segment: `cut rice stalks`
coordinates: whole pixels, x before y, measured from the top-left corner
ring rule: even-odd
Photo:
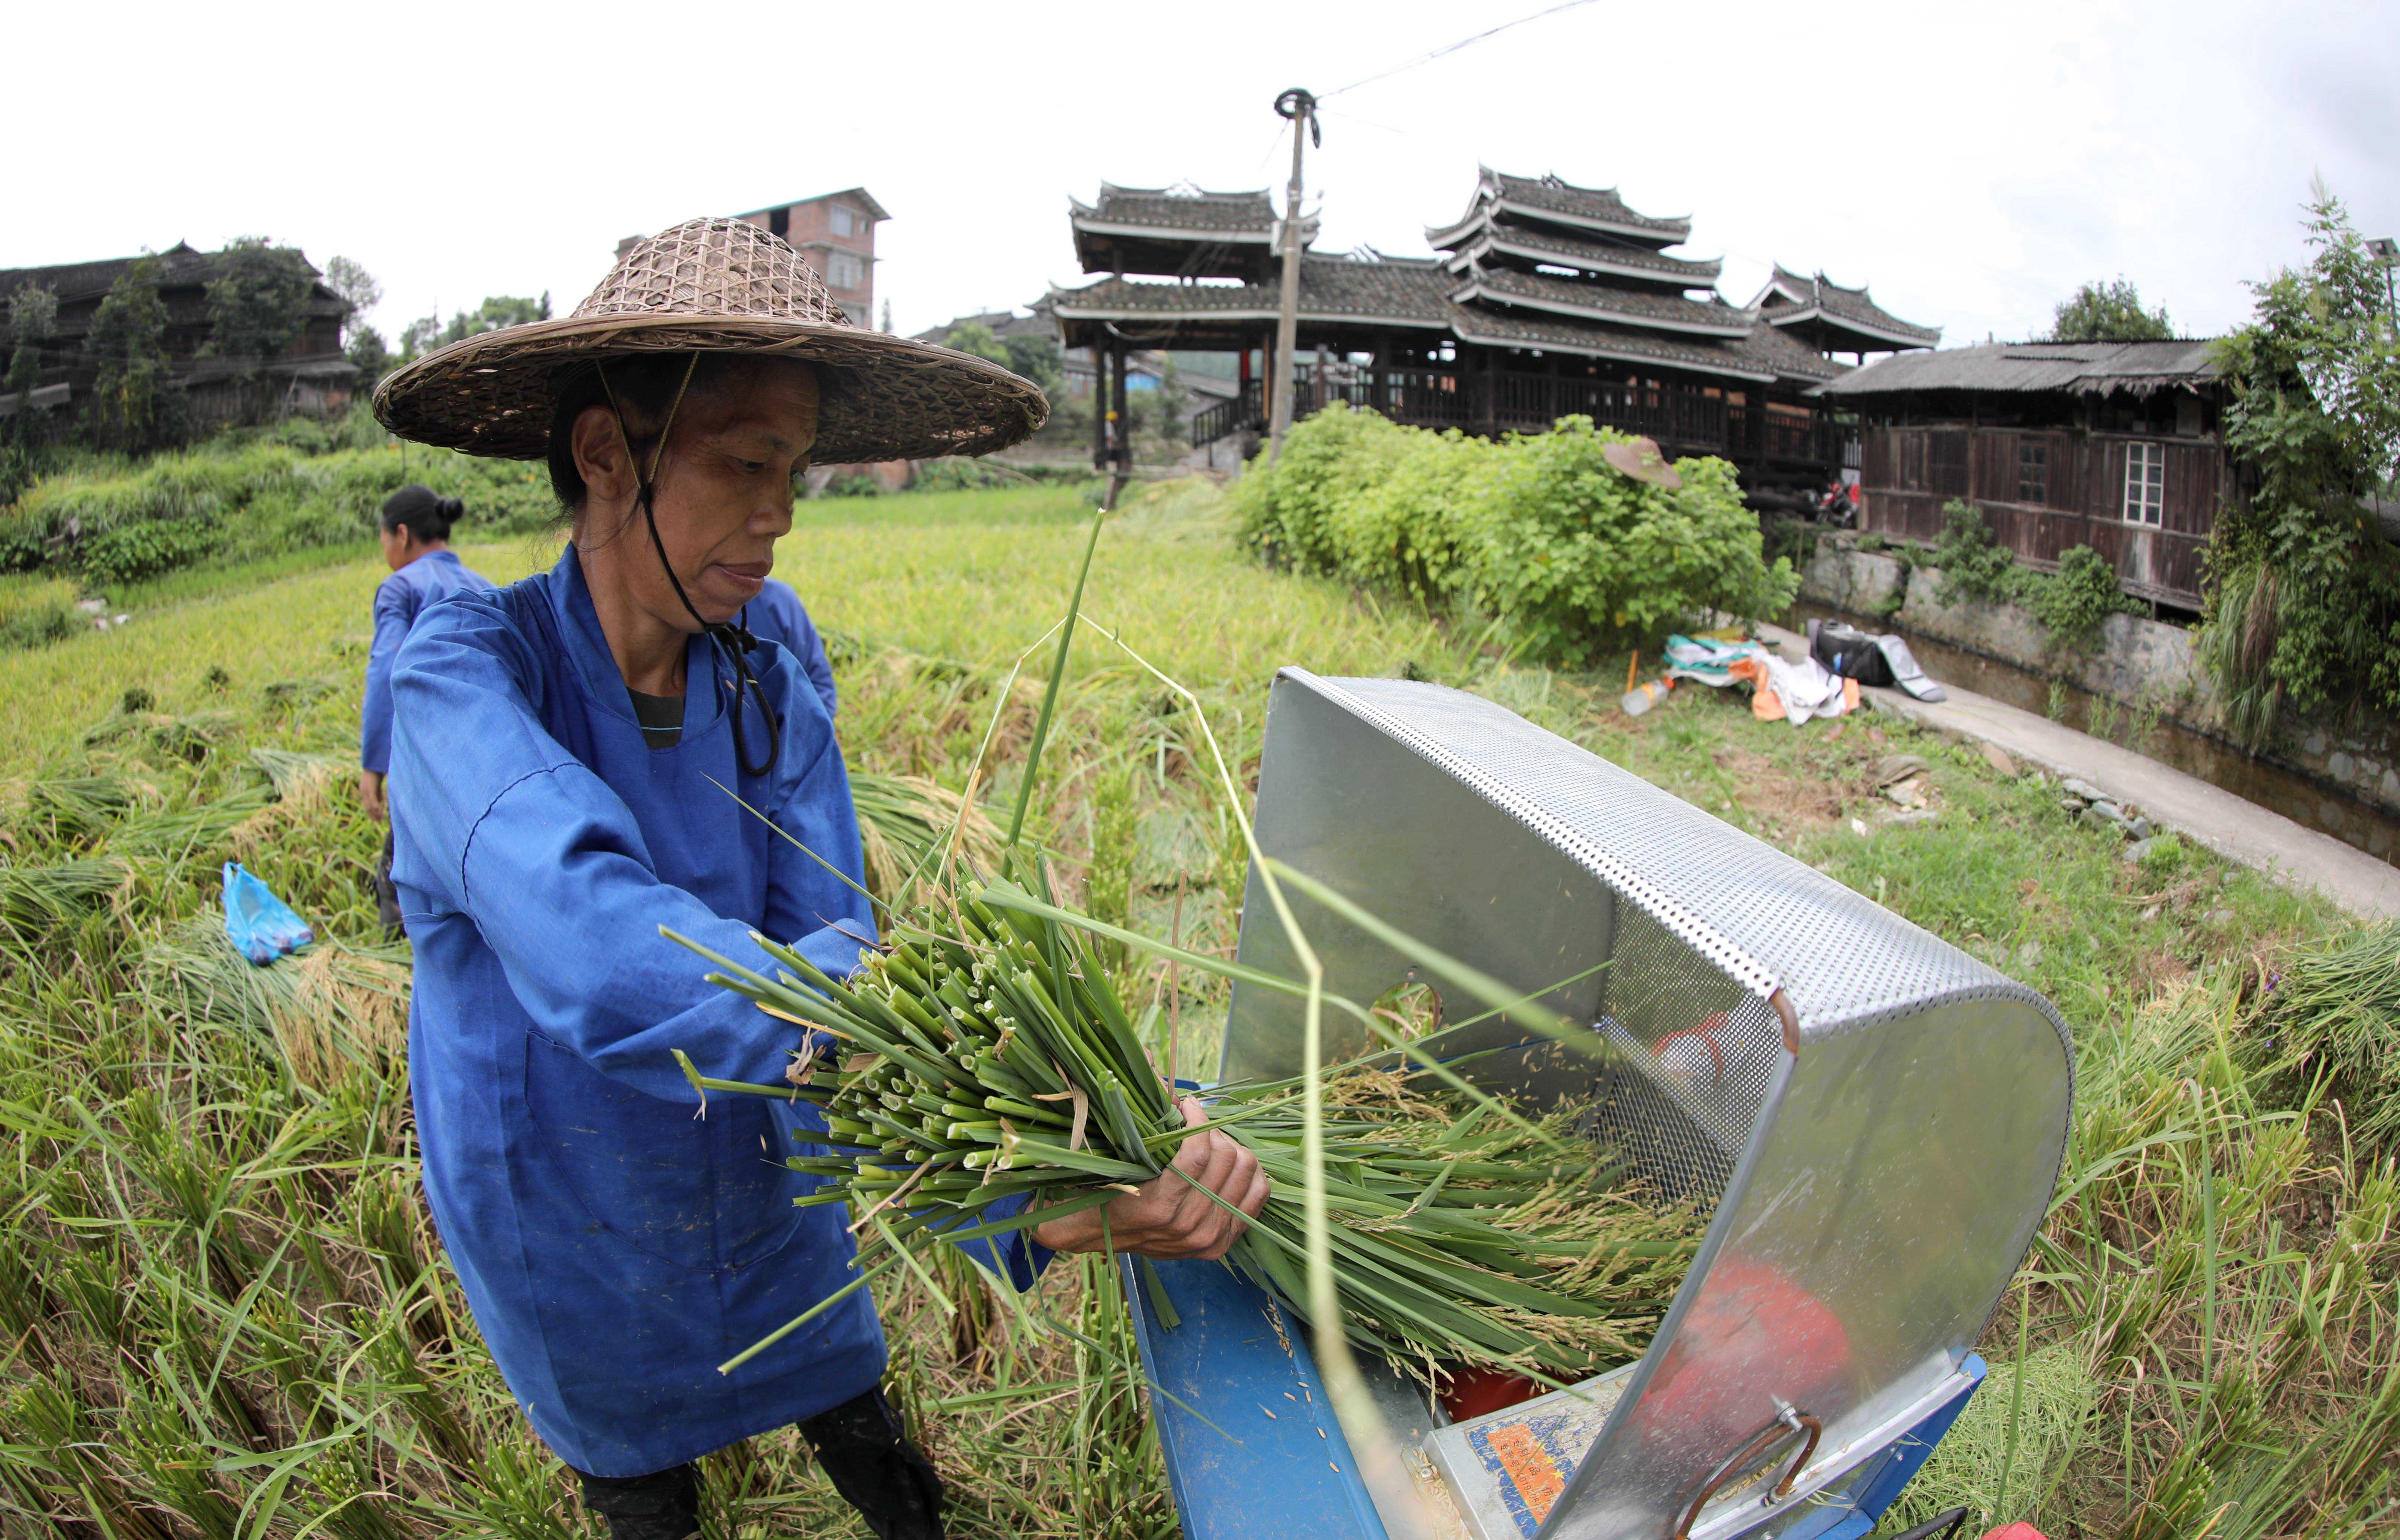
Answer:
[[[1001,1235],[1111,1200],[1120,1189],[1162,1176],[1191,1130],[1084,931],[1017,905],[1030,897],[1014,883],[966,884],[892,925],[893,945],[846,982],[834,980],[792,948],[759,942],[788,972],[771,979],[699,948],[723,970],[708,976],[775,1014],[842,1040],[780,1089],[712,1080],[686,1062],[697,1088],[784,1096],[823,1109],[829,1148],[787,1162],[825,1181],[803,1204],[849,1202],[861,1215],[860,1283],[936,1244]],[[1556,1383],[1580,1379],[1641,1355],[1682,1281],[1703,1224],[1696,1214],[1649,1204],[1619,1163],[1578,1131],[1578,1108],[1514,1109],[1437,1072],[1377,1057],[1329,1070],[1325,1164],[1333,1257],[1346,1336],[1428,1380],[1461,1363],[1501,1368]],[[1302,1083],[1227,1086],[1214,1095],[1209,1123],[1252,1150],[1275,1188],[1228,1259],[1306,1319]]]

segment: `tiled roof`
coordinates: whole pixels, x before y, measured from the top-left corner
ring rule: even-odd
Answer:
[[[1435,328],[1446,324],[1451,308],[1445,293],[1455,281],[1429,259],[1357,260],[1309,255],[1302,258],[1299,311],[1311,319],[1353,319]],[[1106,278],[1074,289],[1054,289],[1049,298],[1063,319],[1118,313],[1203,318],[1276,315],[1281,294],[1277,284],[1181,284]]]
[[[1734,308],[1720,300],[1709,303],[1632,288],[1480,266],[1464,275],[1449,295],[1462,304],[1484,302],[1573,315],[1612,323],[1640,325],[1650,322],[1679,333],[1739,337],[1749,334],[1756,320],[1755,312]]]
[[[1689,238],[1689,218],[1657,218],[1638,213],[1626,205],[1616,190],[1577,187],[1551,174],[1535,180],[1490,171],[1490,177],[1505,199],[1526,207],[1582,219],[1635,226],[1681,238]]]
[[[1467,258],[1493,246],[1527,260],[1586,270],[1656,275],[1663,280],[1683,280],[1687,288],[1711,285],[1722,273],[1722,261],[1673,257],[1646,248],[1602,238],[1579,239],[1549,230],[1493,219],[1486,211],[1449,233],[1443,245]]]
[[[1854,371],[1824,388],[1824,394],[1845,396],[1944,389],[2091,394],[2125,390],[2141,396],[2166,388],[2200,388],[2218,378],[2214,339],[2193,339],[2158,342],[2083,344],[1996,344],[1956,348],[1895,353]]]
[[[1794,337],[1772,326],[1757,326],[1733,348],[1745,357],[1774,367],[1783,379],[1803,384],[1836,379],[1854,371],[1852,366],[1831,360]]]
[[[106,292],[122,273],[141,258],[131,256],[89,262],[0,271],[0,295],[11,293],[27,282],[54,290],[62,302]],[[203,284],[214,279],[219,253],[202,253],[181,242],[165,252],[157,253],[162,283],[178,286]]]
[[[1455,306],[1452,310],[1452,329],[1461,340],[1482,345],[1553,351],[1622,361],[1643,362],[1763,383],[1779,375],[1778,366],[1745,354],[1742,340],[1690,337],[1590,323],[1561,316],[1539,316],[1480,307]]]
[[[1572,228],[1599,229],[1661,246],[1679,243],[1690,237],[1689,218],[1662,219],[1638,213],[1626,205],[1614,189],[1579,188],[1552,176],[1536,179],[1511,176],[1484,168],[1466,212],[1451,225],[1427,228],[1426,238],[1436,247],[1447,246],[1454,236],[1483,219],[1498,214],[1564,225]]]
[[[1088,205],[1070,198],[1073,222],[1079,225],[1093,223],[1185,232],[1220,238],[1251,235],[1263,238],[1270,234],[1277,217],[1267,191],[1207,192],[1196,190],[1122,188],[1103,182],[1096,204]]]
[[[1849,288],[1831,283],[1821,273],[1807,279],[1777,265],[1757,302],[1770,325],[1792,325],[1820,316],[1835,326],[1848,326],[1874,338],[1901,341],[1909,346],[1931,347],[1939,343],[1941,329],[1922,327],[1901,320],[1875,304],[1866,286]]]
[[[29,283],[52,290],[64,307],[103,295],[128,268],[142,258],[132,256],[46,266],[0,270],[0,335],[7,335],[6,297]],[[161,288],[188,290],[205,285],[217,278],[224,252],[201,252],[182,242],[157,254]],[[318,279],[305,311],[313,316],[348,316],[349,307],[325,286],[312,264],[308,271]],[[79,335],[83,321],[61,317],[62,335]]]

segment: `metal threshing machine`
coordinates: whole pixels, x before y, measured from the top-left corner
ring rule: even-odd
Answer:
[[[1492,702],[1426,683],[1321,677],[1287,668],[1273,688],[1256,817],[1261,847],[1379,917],[1590,1028],[1589,1052],[1568,1052],[1498,1015],[1432,1039],[1445,1057],[1479,1052],[1470,1073],[1524,1095],[1589,1098],[1599,1128],[1663,1201],[1693,1203],[1711,1217],[1693,1266],[1645,1356],[1594,1381],[1453,1424],[1412,1383],[1370,1364],[1379,1407],[1438,1530],[1480,1540],[1849,1540],[1868,1533],[1958,1415],[1984,1373],[1973,1348],[2041,1223],[2060,1170],[2074,1081],[2069,1036],[2048,1001],[1799,862]],[[1159,1268],[1179,1324],[1167,1329],[1131,1286],[1158,1427],[1185,1533],[1195,1540],[1375,1540],[1413,1527],[1379,1510],[1297,1322],[1224,1266],[1186,1261]],[[1220,1071],[1224,1079],[1292,1075],[1302,1067],[1302,1007],[1289,997],[1237,985]],[[1290,894],[1334,994],[1371,1002],[1409,976],[1410,961],[1331,912]],[[1240,934],[1241,962],[1295,978],[1301,971],[1253,872]],[[1367,1050],[1357,1026],[1327,1014],[1328,1063]]]

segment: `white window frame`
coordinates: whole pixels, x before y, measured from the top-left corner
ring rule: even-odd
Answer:
[[[2125,523],[2152,527],[2162,526],[2165,457],[2163,444],[2136,442],[2128,443],[2121,514]]]
[[[850,289],[865,287],[866,271],[864,259],[853,253],[843,252],[831,252],[827,264],[827,280],[830,286]]]
[[[848,238],[855,234],[856,214],[854,211],[846,206],[836,206],[829,211],[829,224],[832,235]]]

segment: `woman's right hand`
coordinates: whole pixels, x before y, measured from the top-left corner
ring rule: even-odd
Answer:
[[[385,789],[386,774],[361,769],[359,779],[358,789],[360,799],[366,811],[378,822],[389,822],[389,811]]]

